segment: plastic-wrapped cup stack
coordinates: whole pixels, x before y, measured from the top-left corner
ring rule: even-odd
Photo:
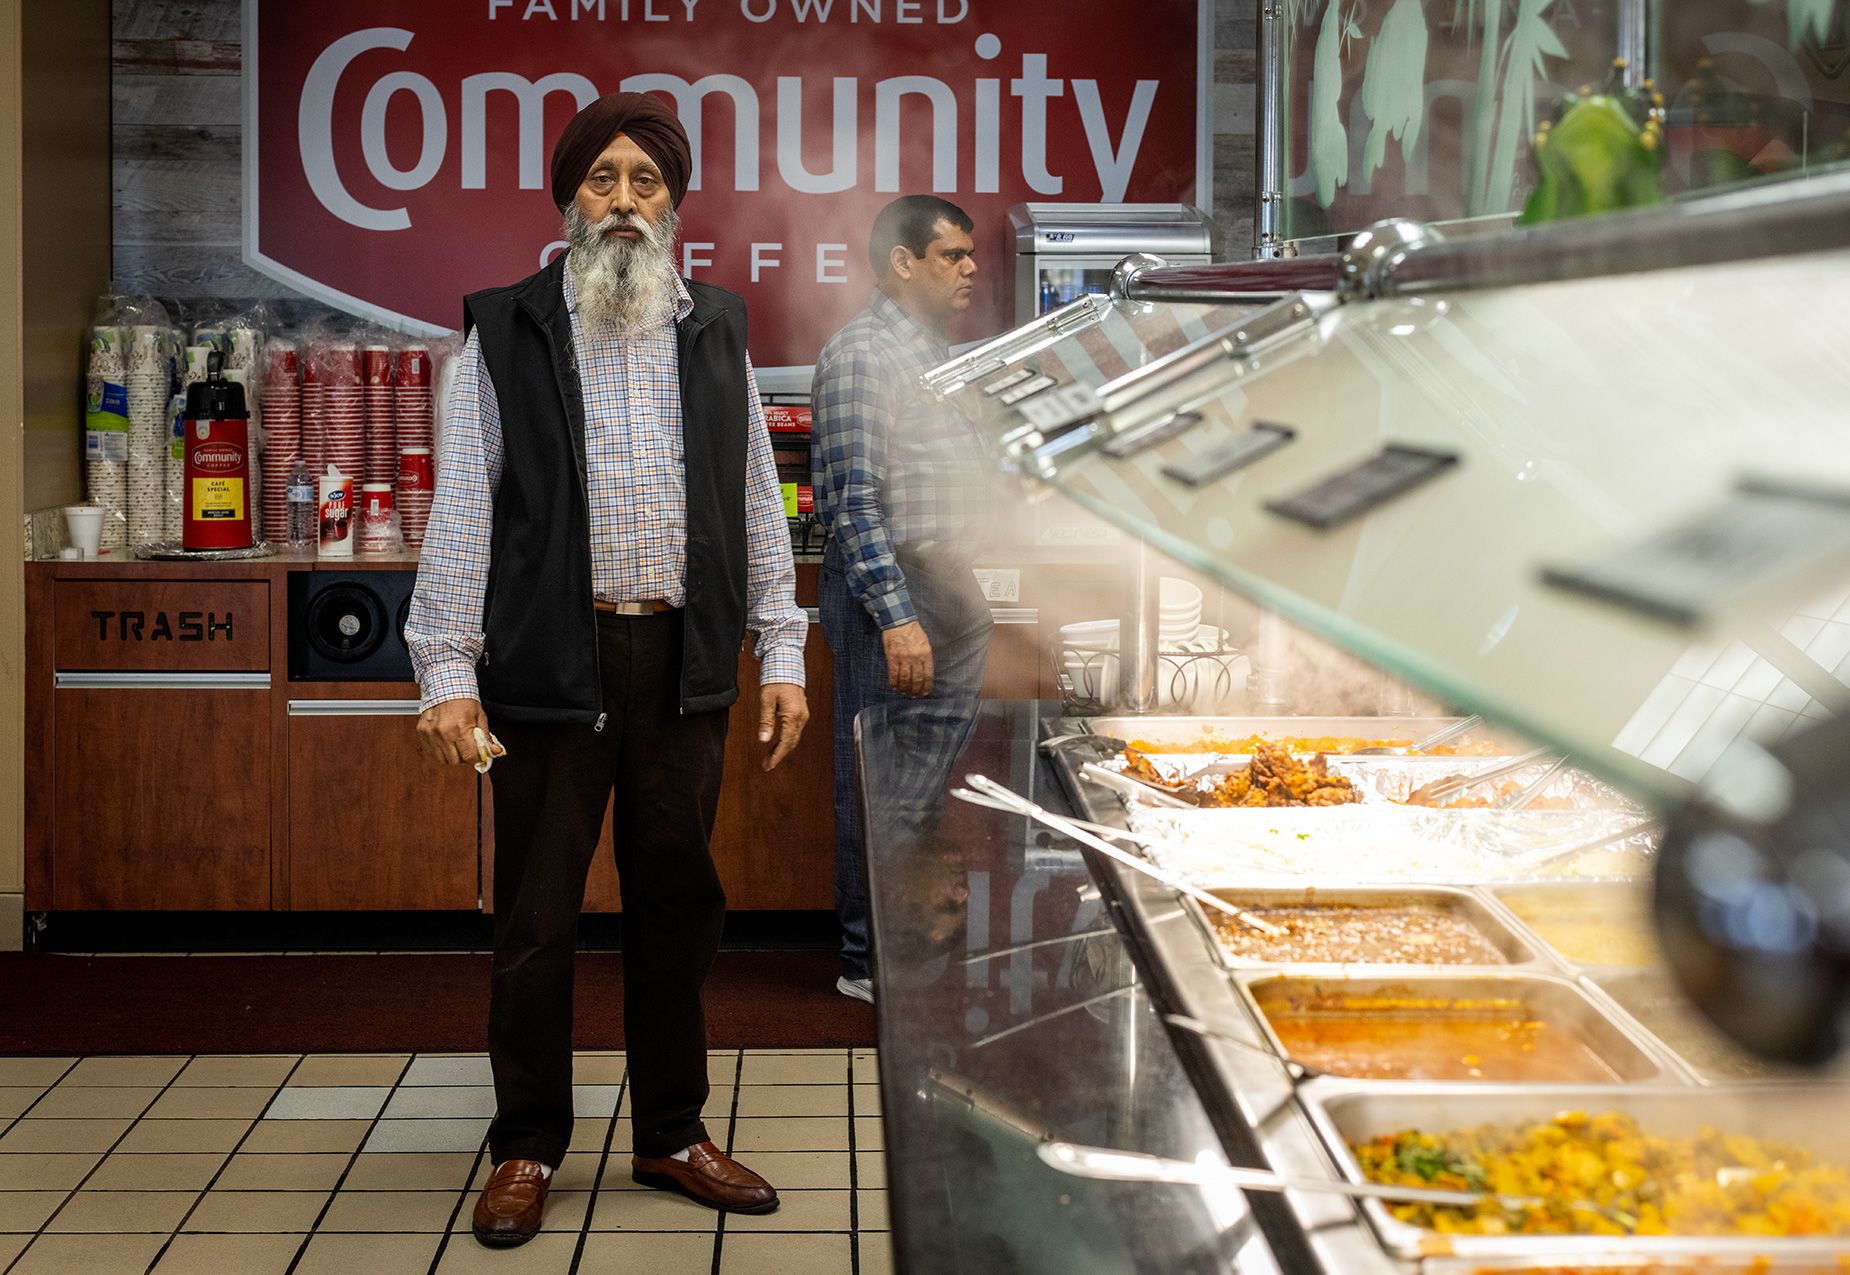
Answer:
[[[167,463],[165,526],[165,540],[179,541],[184,533],[185,507],[185,441],[182,427],[172,436]],[[216,350],[213,346],[193,345],[186,348],[179,393],[184,396],[189,386],[206,381],[208,374],[208,358]],[[181,417],[184,418],[184,403],[182,399]]]
[[[264,436],[261,404],[264,384],[263,351],[265,338],[262,330],[248,323],[238,323],[227,330],[228,345],[225,350],[225,376],[244,385],[249,424],[249,438],[252,443],[251,523],[253,535],[260,539],[269,539],[263,534],[264,516],[268,507],[261,483],[261,453]]]
[[[363,477],[365,484],[391,484],[396,477],[397,455],[393,401],[393,359],[391,350],[382,344],[364,347],[361,356],[361,371],[363,386],[365,426],[365,447]]]
[[[127,544],[134,547],[166,539],[166,478],[178,334],[168,328],[153,326],[128,327],[127,401],[129,430],[125,508],[127,523]]]
[[[399,460],[397,504],[401,530],[408,546],[415,550],[422,545],[434,497],[435,472],[432,448],[433,426],[433,362],[429,350],[413,346],[398,352],[395,371],[395,421]]]
[[[394,497],[393,484],[389,482],[369,482],[361,485],[358,498],[359,528],[357,538],[357,548],[360,553],[385,553],[392,548],[394,523],[393,510]]]
[[[434,498],[435,476],[434,459],[430,448],[411,447],[401,450],[397,480],[396,502],[401,531],[408,546],[416,551],[423,542]]]
[[[396,361],[394,389],[395,405],[396,451],[401,453],[408,447],[433,448],[433,360],[428,349],[414,346],[399,350]]]
[[[105,553],[122,551],[126,546],[126,492],[130,424],[127,400],[127,330],[119,327],[98,327],[92,331],[86,378],[86,483],[90,501],[103,509],[100,550]]]
[[[298,383],[299,361],[296,346],[286,341],[270,341],[263,359],[261,398],[263,404],[260,490],[263,538],[273,544],[283,544],[287,537],[286,495],[288,479],[302,453],[301,391]]]
[[[300,365],[300,402],[302,455],[312,473],[318,475],[324,472],[327,461],[326,450],[324,373],[313,347],[303,349]]]
[[[323,373],[325,450],[321,473],[331,463],[344,475],[356,477],[363,473],[365,462],[365,420],[360,351],[353,345],[331,345],[317,352]]]

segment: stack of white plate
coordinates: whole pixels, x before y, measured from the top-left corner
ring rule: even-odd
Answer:
[[[1203,608],[1203,595],[1200,588],[1184,580],[1164,576],[1160,582],[1159,592],[1160,624],[1159,632],[1161,644],[1166,650],[1196,639]]]
[[[1085,699],[1106,701],[1116,697],[1119,660],[1118,654],[1120,621],[1113,619],[1075,622],[1060,628],[1058,649],[1064,672],[1075,696]]]

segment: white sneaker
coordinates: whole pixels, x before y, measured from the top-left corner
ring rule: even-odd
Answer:
[[[870,1004],[874,1003],[873,987],[871,979],[850,979],[844,976],[837,979],[836,990],[843,995]]]

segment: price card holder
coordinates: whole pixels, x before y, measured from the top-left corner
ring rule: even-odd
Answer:
[[[1180,435],[1203,419],[1199,412],[1177,412],[1133,431],[1113,438],[1103,444],[1101,451],[1115,459],[1129,458]]]
[[[1016,385],[1029,379],[1035,374],[1032,369],[1023,367],[1011,372],[983,386],[981,391],[988,396],[998,395]]]
[[[1548,585],[1602,599],[1681,626],[1697,625],[1716,609],[1787,581],[1796,574],[1833,567],[1850,553],[1850,506],[1839,493],[1744,482],[1739,491],[1699,514],[1630,544],[1600,553],[1594,561],[1574,566],[1543,568],[1542,578]]]
[[[1257,422],[1230,440],[1188,460],[1164,465],[1162,473],[1190,487],[1199,487],[1216,481],[1291,442],[1297,433],[1289,427],[1263,422]]]
[[[1269,511],[1321,530],[1334,528],[1441,474],[1459,461],[1458,453],[1392,444],[1373,457],[1345,471],[1338,473],[1291,497],[1265,504]]]
[[[1020,405],[1021,414],[1033,425],[1045,433],[1064,428],[1095,416],[1103,405],[1095,390],[1086,384],[1073,383],[1053,392],[1039,395]]]
[[[1055,385],[1054,378],[1044,375],[1036,375],[1005,390],[999,395],[999,401],[1006,406],[1012,406]]]

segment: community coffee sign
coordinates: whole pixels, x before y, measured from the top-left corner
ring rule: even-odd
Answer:
[[[458,327],[463,293],[524,278],[562,249],[560,220],[547,192],[551,142],[578,107],[613,89],[654,92],[675,104],[693,143],[692,185],[681,210],[683,272],[743,293],[751,310],[751,351],[760,367],[809,364],[829,334],[862,306],[872,281],[865,236],[878,209],[899,193],[940,193],[973,215],[986,286],[961,338],[1005,328],[1013,268],[1004,212],[1014,203],[1194,201],[1208,160],[1202,60],[1211,0],[594,0],[246,0],[245,255],[252,266],[348,311],[428,334]]]

